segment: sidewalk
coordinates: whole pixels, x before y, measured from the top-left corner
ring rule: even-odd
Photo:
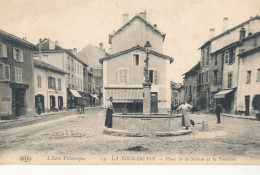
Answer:
[[[256,120],[256,116],[250,116],[238,115],[232,114],[222,113],[221,116],[230,117],[243,119]]]
[[[225,113],[221,113],[221,116],[225,117],[229,117],[242,119],[257,120],[256,117],[257,116],[250,116],[240,115]],[[200,115],[204,114],[211,115],[215,115],[215,113],[211,113],[204,111],[197,111],[193,113],[196,114]]]
[[[35,114],[35,116],[30,117],[25,115],[21,116],[18,118],[16,118],[8,120],[0,120],[0,124],[5,123],[7,123],[17,121],[22,121],[26,122],[29,121],[40,120],[53,115],[64,114],[72,111],[76,111],[79,109],[67,109],[67,110],[55,112],[51,112],[41,113],[41,115]],[[101,108],[101,106],[97,106],[95,107],[85,107],[84,110],[87,110],[97,108]]]

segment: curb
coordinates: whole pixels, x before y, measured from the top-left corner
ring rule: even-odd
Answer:
[[[129,131],[123,130],[119,130],[111,128],[108,128],[104,129],[104,134],[115,136],[132,137],[154,137],[152,136],[161,137],[166,137],[173,136],[186,135],[192,133],[192,131],[190,130],[182,130],[166,132],[157,132],[149,134],[142,134],[138,132]]]
[[[227,114],[221,114],[221,116],[228,117],[236,118],[241,119],[255,120],[258,120],[256,118],[244,116],[245,117],[231,115]]]

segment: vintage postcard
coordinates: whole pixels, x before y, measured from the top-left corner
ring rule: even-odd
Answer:
[[[30,165],[34,164],[63,165],[170,165],[174,164],[181,165],[260,165],[260,31],[260,0],[166,0],[161,1],[137,0],[0,0],[0,164],[5,165],[9,164]]]

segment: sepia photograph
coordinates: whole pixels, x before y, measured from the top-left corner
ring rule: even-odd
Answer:
[[[260,0],[33,0],[0,0],[0,165],[7,165],[218,165],[260,165],[260,11]]]

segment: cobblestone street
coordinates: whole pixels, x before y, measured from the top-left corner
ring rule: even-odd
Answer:
[[[216,116],[209,114],[191,114],[191,118],[195,121],[196,125],[190,129],[193,131],[190,135],[171,137],[118,137],[103,134],[105,116],[104,115],[105,110],[101,108],[88,109],[85,114],[80,115],[76,114],[53,118],[52,120],[38,122],[25,126],[15,127],[8,129],[0,129],[0,143],[1,147],[0,154],[0,161],[7,155],[17,154],[19,151],[22,154],[28,153],[33,154],[58,155],[108,155],[126,155],[128,154],[133,155],[137,154],[152,155],[160,155],[171,156],[175,155],[202,156],[211,156],[236,158],[240,157],[259,161],[260,157],[260,150],[259,121],[233,118],[226,117],[222,117],[222,124],[216,124]],[[209,131],[201,131],[202,125],[202,121],[207,121],[209,125]]]

